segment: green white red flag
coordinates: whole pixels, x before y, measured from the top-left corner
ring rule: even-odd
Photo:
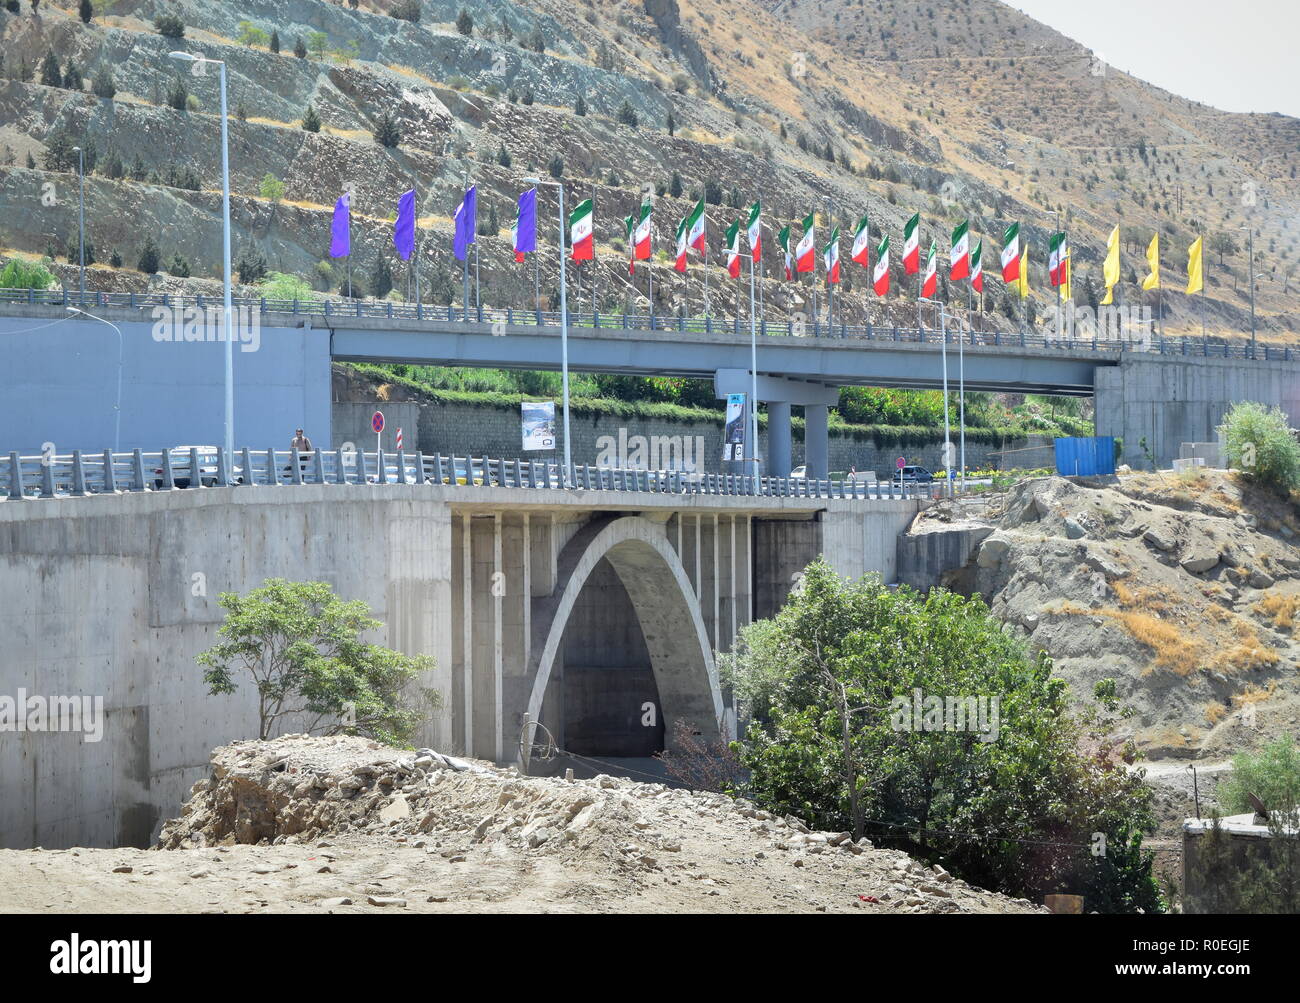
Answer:
[[[643,200],[632,236],[632,240],[634,251],[634,258],[638,260],[649,260],[652,255],[652,201],[647,195]]]
[[[727,260],[727,270],[731,277],[738,278],[741,271],[740,226],[738,219],[732,223],[726,232]]]
[[[1004,233],[1003,246],[1000,259],[1003,281],[1009,283],[1018,280],[1020,275],[1020,249],[1019,222],[1010,224]]]
[[[877,261],[873,273],[873,284],[874,290],[879,297],[888,294],[890,283],[889,237],[885,235],[877,250]]]
[[[747,225],[747,233],[750,251],[756,260],[761,256],[762,239],[761,203],[756,201],[751,207]]]
[[[593,205],[590,198],[582,202],[574,209],[569,218],[572,260],[592,260],[594,256]]]
[[[950,280],[955,281],[969,277],[970,273],[969,228],[969,220],[965,220],[956,226],[952,232],[952,239],[950,257]]]
[[[682,273],[686,272],[687,268],[689,224],[689,216],[683,218],[679,223],[676,234],[676,259],[674,265],[674,269]]]
[[[983,294],[984,286],[982,266],[982,238],[976,244],[971,256],[970,275],[972,288],[977,292]]]
[[[1065,279],[1065,267],[1067,251],[1066,244],[1066,235],[1062,232],[1051,235],[1049,242],[1049,258],[1048,262],[1050,283],[1053,287],[1062,285]]]
[[[840,269],[839,246],[840,233],[838,225],[832,229],[830,241],[823,250],[824,263],[827,274],[827,284],[831,285],[840,283]]]
[[[688,232],[687,239],[688,246],[693,247],[702,254],[706,254],[706,227],[705,204],[702,198],[687,217]]]
[[[919,232],[920,214],[916,213],[905,225],[904,236],[904,255],[903,259],[905,274],[914,274],[918,272],[920,264],[919,259]]]
[[[937,243],[933,239],[927,257],[926,269],[921,294],[923,298],[933,298],[937,291]]]
[[[784,267],[786,280],[790,280],[794,278],[792,257],[790,249],[790,243],[791,229],[787,224],[778,234],[778,241],[782,248],[784,253]]]
[[[865,214],[855,228],[854,240],[850,259],[864,267],[870,267],[869,229],[868,218]]]
[[[795,255],[795,271],[800,272],[815,272],[815,260],[816,254],[814,229],[815,225],[815,214],[809,214],[803,222],[804,232],[797,245]]]

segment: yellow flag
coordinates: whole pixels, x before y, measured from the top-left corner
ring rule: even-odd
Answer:
[[[1065,259],[1064,279],[1062,283],[1061,294],[1062,301],[1067,301],[1072,299],[1072,255],[1067,247]]]
[[[1188,277],[1189,276],[1186,292],[1191,294],[1201,291],[1203,287],[1203,263],[1202,259],[1203,237],[1198,237],[1189,247]]]
[[[1108,240],[1108,251],[1103,267],[1104,280],[1107,288],[1106,296],[1102,301],[1103,306],[1113,304],[1113,291],[1115,286],[1120,280],[1120,227],[1117,225],[1112,232]]]
[[[1153,237],[1147,252],[1147,260],[1151,271],[1142,284],[1144,290],[1160,289],[1159,233],[1157,232]]]
[[[1029,273],[1028,244],[1026,243],[1022,250],[1020,259],[1019,274],[1017,281],[1017,287],[1019,292],[1020,298],[1024,299],[1028,297],[1030,291],[1029,284]]]

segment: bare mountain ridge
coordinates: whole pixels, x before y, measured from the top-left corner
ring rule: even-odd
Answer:
[[[508,243],[514,196],[558,154],[572,199],[595,195],[600,260],[584,279],[584,307],[589,309],[593,270],[598,306],[608,311],[647,297],[644,269],[629,283],[621,225],[647,182],[666,188],[677,170],[684,196],[656,200],[657,247],[665,261],[677,220],[715,177],[725,204],[710,207],[712,312],[747,308],[747,294],[721,272],[721,232],[754,196],[762,197],[770,228],[765,250],[767,316],[809,310],[812,289],[783,283],[774,228],[830,201],[843,232],[864,212],[894,243],[894,293],[883,303],[870,295],[866,273],[846,260],[846,285],[837,292],[836,319],[887,325],[915,323],[914,281],[903,282],[899,265],[902,221],[918,210],[942,248],[953,219],[966,215],[985,240],[989,291],[982,325],[1019,329],[1018,309],[995,278],[996,248],[1004,220],[1018,218],[1034,244],[1032,281],[1040,308],[1052,300],[1044,272],[1048,204],[1065,206],[1076,245],[1076,287],[1093,276],[1121,187],[1117,171],[1153,187],[1144,207],[1124,203],[1125,238],[1162,226],[1166,288],[1180,286],[1189,215],[1214,209],[1191,176],[1204,167],[1219,201],[1236,199],[1241,183],[1256,183],[1257,250],[1268,258],[1259,277],[1259,311],[1264,335],[1283,339],[1300,324],[1287,278],[1300,228],[1286,147],[1298,124],[1291,119],[1210,112],[1112,70],[1097,85],[1079,47],[1000,4],[973,1],[953,8],[1008,29],[998,55],[1039,47],[1051,86],[1069,86],[1059,70],[1070,59],[1104,97],[1075,98],[1081,123],[1106,112],[1114,122],[1164,101],[1161,131],[1144,159],[1119,128],[1091,155],[1068,151],[1046,137],[1049,102],[991,102],[944,91],[922,66],[920,31],[887,39],[904,59],[881,58],[879,33],[868,46],[864,29],[845,27],[836,47],[816,41],[832,27],[808,19],[911,10],[916,3],[799,3],[775,17],[756,2],[423,3],[419,26],[390,17],[385,4],[351,7],[313,0],[212,3],[120,0],[88,27],[57,6],[3,18],[7,76],[21,58],[34,66],[47,49],[78,63],[88,85],[100,65],[112,66],[119,92],[114,102],[12,79],[0,83],[0,142],[16,153],[14,167],[0,167],[0,244],[33,255],[75,236],[75,202],[46,207],[30,196],[44,176],[21,168],[28,151],[39,162],[47,140],[59,128],[160,173],[170,163],[192,164],[206,190],[199,193],[94,175],[87,182],[91,236],[101,260],[115,249],[133,266],[144,231],[154,227],[166,261],[179,252],[207,282],[219,272],[216,81],[186,80],[199,109],[179,113],[165,104],[177,71],[164,55],[178,44],[229,62],[232,110],[242,106],[247,120],[231,122],[236,252],[261,252],[270,265],[315,280],[328,243],[326,214],[344,183],[356,184],[359,225],[353,275],[366,274],[391,242],[388,221],[398,192],[414,184],[421,193],[423,290],[443,301],[456,295],[449,220],[466,173],[497,213],[499,234],[483,239],[484,299],[493,305],[531,307],[532,269],[515,267]],[[1211,254],[1208,313],[1211,332],[1236,333],[1249,326],[1242,276],[1219,271]],[[701,271],[694,263],[686,280],[657,269],[658,309],[703,310]],[[938,44],[984,85],[996,86],[995,76],[967,33],[953,44],[942,31]],[[1165,296],[1167,332],[1200,333],[1197,306],[1175,291]],[[403,135],[399,149],[386,151],[369,136],[383,110],[395,116]],[[243,20],[280,35],[281,54],[237,41]],[[177,44],[152,32],[151,21],[168,9],[187,23],[187,39]],[[294,59],[292,46],[321,30],[334,57]],[[1207,129],[1226,144],[1208,161],[1174,140],[1204,142]],[[284,203],[259,198],[258,183],[267,172],[286,182]],[[302,132],[297,122],[310,101],[326,126],[318,136]],[[554,286],[555,257],[550,247],[542,254],[543,300]],[[467,39],[450,24],[462,6],[475,17],[476,33]],[[143,281],[96,268],[92,287]],[[1125,276],[1143,269],[1144,240],[1127,251]],[[640,120],[636,130],[612,120],[625,101]],[[1223,227],[1244,223],[1245,212],[1219,206]],[[534,31],[545,37],[545,54],[526,47]],[[1231,144],[1261,166],[1239,163]],[[823,159],[828,139],[840,164]],[[589,114],[573,113],[580,92]],[[1106,177],[1086,188],[1087,171]],[[664,130],[671,109],[676,136]],[[512,164],[496,163],[503,146]]]

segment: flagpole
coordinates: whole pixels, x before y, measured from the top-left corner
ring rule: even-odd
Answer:
[[[348,227],[348,254],[346,258],[347,273],[348,295],[349,299],[353,298],[351,275],[351,261],[352,227],[351,221],[352,215],[352,209],[353,193],[349,189],[348,215],[347,219]]]
[[[965,434],[964,411],[964,345],[965,337],[964,332],[959,342],[959,424],[960,446],[960,475],[961,493],[965,494]]]
[[[750,404],[752,437],[751,456],[754,474],[756,492],[759,491],[760,479],[757,402],[757,379],[756,346],[757,328],[754,310],[755,300],[755,264],[753,250],[751,245],[750,258],[750,316],[751,338],[751,400]]]
[[[828,336],[833,337],[833,274],[828,267],[827,272],[828,304]],[[827,232],[832,238],[833,250],[836,260],[838,259],[838,242],[834,239],[833,206],[831,199],[828,195],[824,200],[827,210]]]
[[[918,266],[917,270],[918,278],[918,332],[923,338],[922,300],[923,280],[924,274],[920,265],[920,254],[922,233],[920,220],[918,216],[917,231],[917,258]],[[903,252],[906,254],[906,245]]]
[[[946,312],[936,300],[936,309],[939,315],[941,334],[941,348],[944,409],[945,435],[942,459],[944,463],[946,476],[945,481],[946,493],[951,497],[952,491],[952,484],[950,458],[949,454],[951,438],[950,429],[948,376],[946,356]]]
[[[467,252],[462,262],[463,280],[463,319],[468,319],[469,290],[469,256]],[[462,194],[461,212],[465,212],[467,208],[468,177],[467,172],[462,175]]]

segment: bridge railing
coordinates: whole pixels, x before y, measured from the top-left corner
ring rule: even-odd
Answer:
[[[26,457],[13,450],[0,463],[0,498],[18,500],[221,487],[274,487],[290,485],[439,485],[470,489],[487,487],[587,491],[615,491],[671,495],[746,496],[873,500],[929,497],[932,489],[908,483],[829,479],[758,477],[741,474],[576,465],[566,475],[563,465],[548,461],[398,452],[362,452],[341,449],[308,451],[243,448],[228,461],[224,452],[213,447],[183,447],[157,451],[48,453]]]
[[[1137,341],[1102,337],[1061,339],[1019,332],[963,330],[957,327],[944,333],[923,328],[802,321],[764,321],[758,322],[757,333],[765,337],[825,337],[900,343],[965,344],[977,347],[1038,348],[1078,351],[1113,351],[1218,358],[1251,358],[1251,345],[1216,337],[1167,339],[1155,336]],[[408,320],[444,324],[503,325],[513,327],[559,328],[561,311],[441,305],[359,300],[342,301],[322,296],[296,300],[244,297],[233,299],[233,306],[266,315],[323,315],[327,317]],[[0,303],[150,310],[159,307],[178,309],[186,305],[219,312],[224,307],[220,297],[97,291],[85,293],[84,300],[76,290],[0,289]],[[569,311],[569,327],[599,330],[647,330],[696,334],[749,334],[749,317],[684,317],[676,315]],[[1258,345],[1254,357],[1266,361],[1290,361],[1300,356],[1289,348]]]

